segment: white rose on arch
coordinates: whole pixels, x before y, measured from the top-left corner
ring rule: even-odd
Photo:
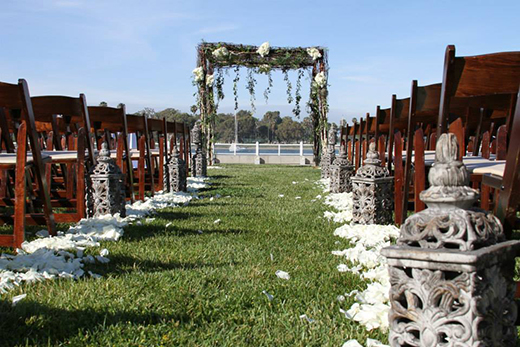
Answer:
[[[267,74],[268,73],[271,71],[271,67],[267,64],[263,64],[258,67],[258,72],[261,73]]]
[[[204,79],[204,72],[202,67],[197,67],[192,71],[194,80],[196,82],[202,82]]]
[[[229,55],[229,50],[225,47],[220,47],[212,52],[213,57],[217,59],[217,60],[221,60],[228,57]]]
[[[206,86],[211,87],[213,86],[214,80],[214,75],[207,75],[206,78]]]
[[[314,80],[317,86],[321,88],[325,87],[327,84],[327,77],[326,77],[324,72],[320,72],[315,76]]]
[[[312,58],[314,62],[317,59],[322,57],[321,53],[320,52],[317,48],[313,47],[311,48],[307,48],[307,52]]]
[[[269,42],[265,42],[257,49],[257,53],[261,56],[264,57],[268,55],[270,51],[270,46]]]

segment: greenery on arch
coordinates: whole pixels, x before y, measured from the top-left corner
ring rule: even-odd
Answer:
[[[273,81],[270,73],[276,69],[283,72],[287,88],[287,97],[288,103],[294,103],[293,113],[298,117],[301,111],[301,81],[306,72],[310,74],[311,86],[309,100],[307,104],[312,120],[314,132],[314,153],[315,159],[318,164],[321,148],[325,148],[327,139],[327,121],[328,107],[327,98],[328,94],[327,87],[328,70],[327,59],[327,49],[320,47],[271,47],[267,41],[260,46],[245,45],[222,42],[212,43],[203,42],[197,46],[198,53],[197,68],[193,70],[193,83],[198,87],[197,98],[197,103],[202,123],[203,137],[209,160],[213,158],[212,147],[214,140],[215,120],[219,103],[224,97],[223,86],[226,72],[233,71],[233,89],[236,111],[238,107],[238,90],[237,85],[240,80],[240,69],[244,67],[247,71],[245,78],[250,97],[252,110],[255,111],[256,91],[256,82],[255,75],[260,74],[267,75],[268,85],[262,96],[267,102]],[[297,70],[297,82],[293,85],[289,79],[288,70]]]

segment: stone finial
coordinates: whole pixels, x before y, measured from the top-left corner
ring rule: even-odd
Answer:
[[[191,141],[196,144],[200,144],[202,143],[201,134],[201,122],[199,119],[194,125],[191,131]]]
[[[452,134],[442,134],[437,142],[435,162],[430,170],[428,178],[431,186],[425,191],[421,192],[420,199],[427,204],[428,208],[409,217],[402,226],[398,243],[424,248],[457,248],[462,251],[471,250],[494,244],[504,239],[503,228],[496,218],[491,213],[475,208],[471,208],[478,197],[478,191],[468,186],[468,171],[462,162],[458,160],[458,144],[456,136]]]
[[[333,123],[330,128],[328,134],[328,144],[331,145],[335,145],[337,142],[337,126]]]
[[[437,143],[435,162],[430,170],[428,177],[430,187],[428,190],[421,192],[420,197],[430,208],[470,208],[478,198],[478,191],[469,187],[469,175],[466,168],[462,162],[458,160],[459,147],[456,136],[451,134],[442,134]]]
[[[380,178],[389,177],[390,174],[387,168],[382,166],[379,158],[379,154],[376,150],[375,146],[375,142],[371,142],[369,145],[369,149],[367,153],[366,159],[364,161],[364,165],[358,169],[356,173],[356,177],[369,178]]]

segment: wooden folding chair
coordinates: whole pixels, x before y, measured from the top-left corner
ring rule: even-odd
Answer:
[[[455,57],[455,46],[449,45],[446,50],[445,56],[444,69],[440,99],[438,118],[437,138],[442,133],[446,132],[449,122],[450,110],[452,98],[459,97],[469,97],[485,95],[502,94],[516,94],[520,83],[520,52],[505,52],[473,56],[459,57]],[[506,123],[511,125],[510,118]]]
[[[14,207],[14,213],[9,212],[0,217],[2,223],[13,224],[14,229],[12,235],[0,235],[0,245],[9,247],[18,248],[24,240],[25,224],[35,224],[46,225],[50,235],[56,235],[55,219],[52,210],[45,174],[44,165],[50,158],[42,154],[36,129],[34,115],[27,82],[21,78],[17,85],[0,82],[0,127],[2,148],[4,152],[0,154],[0,169],[2,173],[0,188],[0,205]],[[15,133],[17,146],[15,150],[12,138]],[[27,149],[27,137],[29,137],[30,153]],[[41,208],[43,212],[36,214],[36,208]]]
[[[85,95],[80,93],[79,97],[57,96],[40,96],[31,98],[37,127],[43,132],[52,127],[52,132],[46,134],[47,150],[43,152],[51,157],[51,163],[47,164],[47,180],[50,185],[51,199],[52,206],[67,209],[62,213],[55,213],[56,220],[60,222],[76,222],[86,217],[85,191],[87,182],[86,177],[90,167],[95,164],[93,140]]]
[[[149,192],[153,196],[155,192],[155,173],[154,166],[152,163],[152,152],[150,140],[150,133],[148,128],[148,124],[146,116],[131,115],[127,115],[128,129],[128,134],[135,134],[138,144],[137,150],[131,150],[131,159],[138,162],[137,168],[134,172],[134,185],[136,181],[138,185],[138,200],[144,200],[145,196],[145,192]]]

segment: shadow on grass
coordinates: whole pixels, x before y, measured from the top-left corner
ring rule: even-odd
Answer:
[[[88,270],[104,275],[112,275],[116,276],[136,272],[143,272],[150,273],[175,270],[194,270],[206,268],[219,268],[223,266],[229,266],[229,263],[217,263],[209,262],[210,263],[201,262],[155,261],[157,260],[142,259],[131,256],[119,254],[110,254],[110,262],[107,264],[97,264],[89,266]]]
[[[0,299],[0,346],[12,346],[28,344],[42,346],[66,343],[66,340],[80,334],[87,336],[93,334],[100,328],[104,329],[108,326],[114,326],[122,323],[138,325],[150,325],[179,322],[183,324],[193,321],[193,317],[182,311],[167,315],[160,314],[151,310],[137,312],[132,310],[124,311],[107,311],[91,309],[70,310],[50,307],[39,303],[23,301],[12,307],[11,303]]]

